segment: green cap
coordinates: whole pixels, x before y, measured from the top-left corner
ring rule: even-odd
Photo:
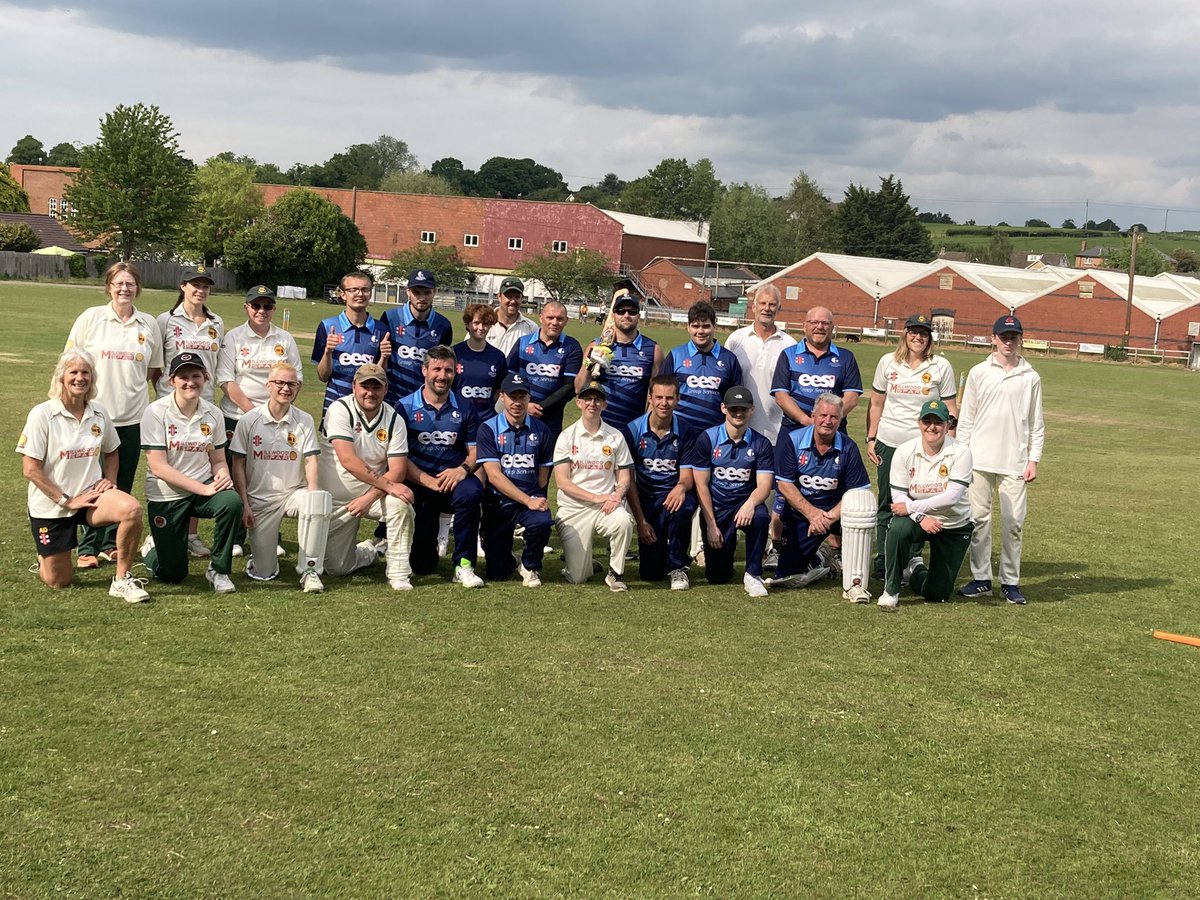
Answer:
[[[921,409],[919,417],[922,420],[928,416],[933,416],[944,422],[948,421],[950,416],[949,411],[944,402],[937,400],[929,400],[924,403]]]

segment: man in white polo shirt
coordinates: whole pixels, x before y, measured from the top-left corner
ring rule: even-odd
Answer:
[[[496,310],[497,320],[488,330],[486,338],[488,343],[496,347],[506,356],[522,337],[538,333],[539,324],[521,313],[521,305],[524,299],[525,288],[522,279],[510,276],[503,279],[500,285]]]
[[[592,550],[594,533],[610,540],[609,570],[604,581],[614,593],[628,590],[623,577],[625,561],[634,530],[634,521],[624,500],[632,485],[633,461],[622,433],[601,419],[606,403],[605,388],[594,380],[583,386],[575,401],[581,412],[580,419],[560,434],[554,448],[554,473],[559,502],[557,525],[564,553],[564,576],[569,583],[585,583],[593,572]]]
[[[411,590],[410,552],[414,517],[412,491],[405,483],[408,450],[406,424],[396,409],[383,403],[387,388],[387,373],[376,363],[362,364],[354,376],[352,395],[335,400],[326,409],[319,484],[333,495],[332,521],[327,542],[325,569],[334,576],[345,575],[372,564],[378,557],[374,541],[356,542],[360,521],[365,518],[387,523],[386,573],[391,589],[399,591]]]
[[[279,570],[276,548],[281,520],[285,516],[299,519],[297,570],[303,592],[322,592],[321,578],[332,506],[330,493],[319,488],[318,460],[319,451],[313,418],[293,405],[302,384],[293,363],[282,361],[270,368],[267,382],[268,402],[244,414],[237,424],[231,444],[234,486],[243,500],[243,524],[248,528],[252,553],[245,570],[251,579],[266,581],[276,578]]]

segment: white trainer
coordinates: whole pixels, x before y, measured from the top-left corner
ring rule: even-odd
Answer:
[[[278,558],[282,558],[286,555],[286,551],[281,545],[277,545],[276,554]]]
[[[901,584],[906,587],[910,582],[911,576],[916,569],[924,564],[921,556],[915,556],[909,560],[902,572]]]
[[[189,534],[187,540],[187,551],[189,556],[193,558],[208,558],[211,554],[211,550],[202,540],[198,534]]]
[[[150,596],[144,588],[148,579],[135,579],[132,575],[128,574],[122,577],[113,579],[109,591],[109,596],[123,599],[129,603],[142,603],[150,600]]]
[[[243,556],[243,548],[241,544],[235,543],[232,547],[231,553],[232,557],[239,557]]]
[[[229,575],[217,572],[210,566],[206,571],[206,578],[213,588],[216,593],[226,594],[235,592],[236,588]]]
[[[770,587],[795,588],[804,587],[814,582],[828,577],[831,571],[827,566],[811,565],[805,571],[770,580]]]
[[[300,579],[300,584],[304,593],[318,593],[323,592],[324,586],[318,573],[311,569],[304,572]]]
[[[615,572],[609,572],[605,578],[605,582],[608,586],[611,592],[628,592],[628,587],[623,578],[623,575]]]
[[[743,583],[747,594],[752,598],[760,598],[768,596],[768,590],[761,578],[745,573]]]
[[[843,598],[854,604],[859,604],[870,603],[871,599],[871,595],[864,585],[858,583],[843,591]]]
[[[153,535],[151,534],[146,537],[142,543],[139,551],[142,558],[145,559],[155,546]]]
[[[393,591],[409,591],[413,589],[413,585],[408,577],[401,576],[393,579],[389,579],[389,585]]]
[[[480,588],[486,585],[484,581],[474,570],[468,563],[455,568],[453,576],[453,582],[460,584],[465,588]]]
[[[675,591],[685,591],[690,589],[690,584],[687,569],[680,568],[669,572],[670,590]]]
[[[522,564],[518,564],[518,572],[522,579],[523,586],[529,588],[535,588],[540,587],[542,583],[538,572],[533,570],[526,569]]]
[[[896,611],[898,606],[898,596],[885,592],[882,593],[877,601],[877,605],[884,611]]]

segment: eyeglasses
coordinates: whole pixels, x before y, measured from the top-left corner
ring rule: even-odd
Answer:
[[[294,381],[270,380],[269,379],[268,384],[273,385],[281,389],[297,390],[300,385],[300,382]]]
[[[816,327],[817,326],[828,328],[832,328],[832,321],[816,320],[806,320],[806,324]]]
[[[275,308],[275,304],[258,304],[252,303],[247,305],[252,309],[256,311],[272,310]]]
[[[372,292],[372,288],[368,286],[364,287],[344,287],[340,289],[343,294],[368,294]]]
[[[627,309],[623,309],[614,311],[614,315],[621,316],[638,316],[639,312],[635,310]]]

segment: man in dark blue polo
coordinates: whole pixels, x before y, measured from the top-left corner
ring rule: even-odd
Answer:
[[[369,363],[379,363],[381,356],[381,341],[385,336],[383,325],[368,312],[373,287],[373,278],[369,272],[354,270],[340,278],[339,290],[345,309],[337,315],[323,320],[317,326],[312,355],[318,377],[326,386],[322,408],[323,413],[334,400],[353,394],[353,379],[359,367]],[[388,349],[389,345],[384,343],[382,350]]]
[[[635,488],[627,498],[637,525],[639,541],[639,574],[643,581],[659,581],[669,576],[671,590],[688,590],[690,586],[688,575],[689,556],[688,547],[692,518],[696,509],[692,471],[683,467],[685,447],[674,413],[679,397],[678,383],[672,375],[657,375],[650,382],[649,395],[650,411],[634,420],[622,429],[634,461]]]
[[[682,432],[696,432],[720,425],[724,418],[721,408],[723,395],[732,387],[741,385],[742,379],[741,367],[737,357],[714,339],[716,314],[712,306],[706,302],[698,302],[688,310],[689,342],[673,349],[664,359],[660,372],[675,376],[680,387],[680,400],[674,414],[680,422]]]
[[[692,442],[688,465],[693,475],[697,498],[703,521],[703,536],[707,580],[712,584],[726,584],[732,579],[738,529],[746,536],[746,566],[743,584],[749,597],[766,597],[767,589],[762,580],[763,556],[768,535],[770,515],[765,504],[774,484],[774,450],[767,438],[750,429],[748,424],[753,408],[753,397],[747,388],[736,386],[726,391],[721,407],[725,423],[701,431]]]
[[[567,320],[566,307],[560,302],[551,300],[544,305],[540,317],[540,327],[537,333],[521,337],[510,351],[507,360],[509,372],[522,374],[529,392],[528,414],[541,421],[550,431],[553,441],[562,430],[564,406],[575,395],[575,379],[582,367],[583,357],[582,348],[576,339],[563,333]]]
[[[382,318],[382,327],[387,333],[388,346],[387,365],[389,388],[386,401],[393,406],[424,384],[422,369],[425,351],[440,344],[450,346],[453,341],[453,327],[446,317],[432,309],[436,283],[433,272],[418,268],[409,274],[407,288],[408,303],[389,310]]]
[[[844,404],[841,431],[846,434],[846,418],[855,407],[864,388],[856,359],[850,351],[839,347],[832,342],[833,326],[832,312],[822,307],[815,307],[807,312],[805,320],[805,339],[783,351],[779,356],[771,389],[772,395],[783,412],[780,435],[811,425],[813,405],[818,396],[827,392],[842,397]]]
[[[503,580],[517,570],[525,587],[539,587],[544,551],[553,523],[546,491],[553,464],[554,437],[540,420],[529,414],[530,386],[521,373],[510,373],[501,385],[502,412],[481,424],[477,432],[476,460],[484,468],[488,484],[482,511],[482,541],[486,559],[487,580]],[[519,562],[512,553],[514,532],[517,527],[524,527],[524,550]]]
[[[608,401],[602,417],[607,424],[617,428],[622,428],[645,413],[651,377],[662,367],[663,352],[656,342],[640,332],[641,311],[638,298],[624,287],[613,304],[614,324],[611,361],[597,377],[606,387]],[[577,391],[592,378],[586,364],[575,378]],[[597,338],[584,349],[584,360],[588,359],[592,350],[600,345],[602,338]]]
[[[829,575],[831,571],[818,551],[829,536],[841,534],[840,524],[842,501],[848,490],[870,490],[870,480],[856,444],[839,431],[843,400],[834,393],[822,393],[814,402],[811,426],[780,434],[775,456],[778,490],[786,505],[782,515],[783,531],[776,577],[771,582],[772,586],[804,586]]]
[[[441,514],[452,513],[454,529],[454,581],[468,588],[482,587],[485,582],[474,572],[483,486],[475,474],[475,417],[471,407],[451,391],[456,372],[456,356],[448,346],[440,345],[426,352],[423,368],[425,385],[401,400],[399,410],[407,423],[409,462],[406,478],[413,492],[415,520],[411,557],[413,573],[431,574],[437,567],[438,522]]]

